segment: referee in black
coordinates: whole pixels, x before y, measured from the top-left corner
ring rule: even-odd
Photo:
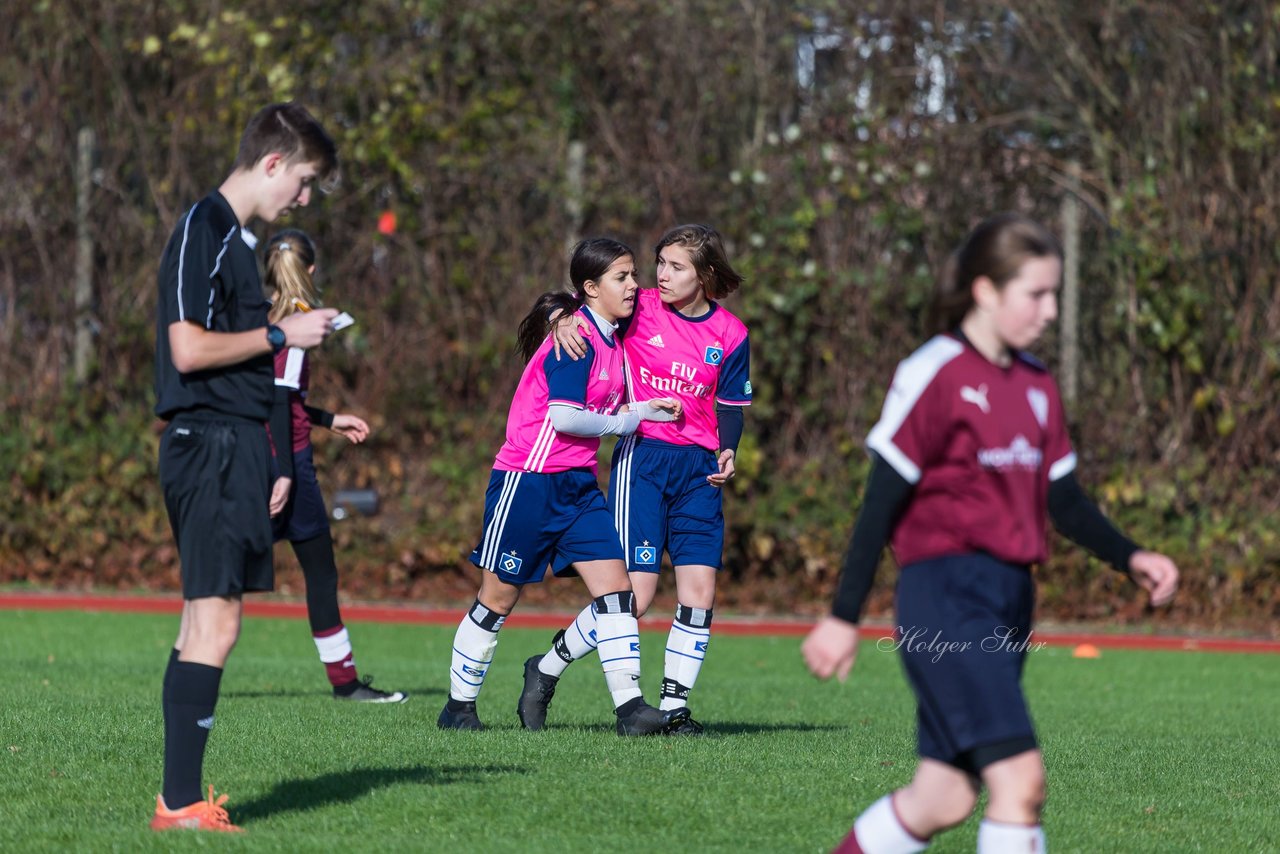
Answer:
[[[166,507],[180,556],[184,605],[179,632],[164,679],[163,700],[165,731],[164,781],[151,828],[238,831],[210,786],[207,801],[201,797],[202,763],[224,665],[239,634],[243,593],[273,588],[272,535],[269,512],[284,506],[279,487],[273,485],[271,448],[267,427],[274,391],[273,352],[288,346],[310,348],[320,344],[332,329],[333,308],[297,313],[271,326],[253,247],[257,240],[244,227],[256,217],[268,222],[310,201],[313,185],[337,175],[336,146],[320,124],[301,105],[274,104],[259,111],[246,127],[232,171],[220,186],[184,214],[167,245],[159,269],[155,377],[158,416],[168,422],[161,441],[159,469]]]

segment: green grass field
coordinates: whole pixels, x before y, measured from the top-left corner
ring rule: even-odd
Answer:
[[[910,777],[914,766],[913,706],[894,654],[865,644],[853,678],[844,685],[817,683],[803,670],[796,638],[715,637],[692,705],[712,735],[699,739],[621,739],[613,734],[609,699],[594,659],[576,664],[562,680],[545,732],[523,733],[514,714],[523,660],[549,642],[550,631],[506,629],[479,705],[487,733],[441,733],[433,723],[445,697],[452,628],[357,624],[351,627],[361,671],[414,694],[405,706],[366,708],[332,701],[304,621],[249,618],[225,676],[204,779],[232,796],[227,806],[244,836],[150,832],[146,827],[160,783],[162,749],[160,683],[176,617],[0,610],[0,851],[278,850],[822,852],[837,843],[861,808]],[[1046,755],[1050,795],[1045,821],[1051,851],[1058,852],[1260,852],[1280,849],[1280,660],[1270,655],[1106,651],[1099,660],[1073,659],[1068,648],[1032,651],[1026,683]],[[645,694],[655,700],[664,636],[644,635]],[[931,852],[974,851],[976,819],[938,838]]]

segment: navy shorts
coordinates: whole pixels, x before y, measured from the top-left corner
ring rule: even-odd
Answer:
[[[975,774],[993,762],[1036,747],[1034,729],[1020,684],[1027,650],[1033,642],[1030,636],[1035,589],[1028,567],[1007,564],[983,553],[943,557],[911,564],[902,569],[896,591],[898,630],[895,642],[917,701],[918,750],[920,757],[934,759]]]
[[[550,563],[556,575],[569,574],[569,565],[576,562],[623,559],[622,550],[595,473],[585,468],[553,473],[517,472],[493,470],[486,493],[484,531],[481,542],[470,556],[472,562],[510,584],[519,585],[540,581]]]
[[[159,474],[170,524],[180,554],[183,597],[188,600],[216,596],[235,596],[248,592],[273,589],[272,534],[269,512],[271,453],[266,424],[210,413],[179,413],[167,426],[160,441]]]
[[[294,543],[303,542],[319,536],[329,530],[329,522],[327,512],[318,482],[314,464],[312,447],[309,443],[304,449],[293,452],[294,475],[289,499],[283,511],[273,519],[274,541],[287,540]]]
[[[705,478],[719,470],[714,452],[698,446],[673,444],[651,439],[640,439],[633,435],[618,441],[612,460],[609,500],[630,572],[659,572],[663,549],[667,551],[674,566],[704,565],[719,569],[722,563],[724,536],[722,490],[710,485]]]

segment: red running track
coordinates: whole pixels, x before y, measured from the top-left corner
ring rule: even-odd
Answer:
[[[1035,630],[1031,642],[1059,646],[1091,645],[1109,649],[1207,651],[1242,653],[1280,653],[1280,641],[1205,637],[1137,635],[1071,632],[1043,632]],[[23,610],[75,610],[89,612],[144,613],[180,614],[183,600],[172,597],[116,596],[30,593],[0,593],[0,609]],[[344,620],[388,623],[446,625],[456,624],[463,613],[461,609],[429,609],[410,607],[364,605],[342,605]],[[716,634],[770,636],[802,636],[808,633],[812,621],[717,617],[715,621]],[[256,600],[248,596],[245,600],[245,613],[250,616],[304,619],[307,611],[304,603]],[[506,623],[515,627],[557,629],[566,626],[574,615],[563,613],[516,612]],[[862,626],[862,637],[873,639],[892,637],[892,626]],[[669,620],[645,618],[640,621],[642,629],[662,631],[669,627]]]

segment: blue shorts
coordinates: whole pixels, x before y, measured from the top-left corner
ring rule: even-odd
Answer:
[[[273,521],[274,541],[287,540],[294,543],[303,542],[320,535],[329,530],[329,524],[327,512],[318,482],[314,464],[312,445],[307,445],[304,449],[293,452],[294,475],[289,499],[283,511]]]
[[[493,471],[486,493],[484,531],[481,542],[469,557],[474,564],[495,574],[503,581],[515,586],[540,581],[548,565],[554,562],[554,574],[568,574],[569,565],[576,562],[623,559],[621,547],[595,474],[585,468],[553,473]]]
[[[724,522],[721,490],[710,485],[705,478],[719,470],[714,452],[698,446],[681,445],[630,436],[618,442],[612,459],[609,501],[630,572],[659,572],[663,549],[667,551],[674,566],[704,565],[719,569],[722,563],[724,540]]]
[[[920,757],[938,760],[974,774],[992,762],[1036,747],[1034,729],[1020,684],[1027,650],[1034,642],[1030,635],[1035,588],[1028,568],[1004,563],[984,553],[943,557],[911,564],[902,569],[895,594],[899,630],[895,642],[917,701],[918,749]]]

